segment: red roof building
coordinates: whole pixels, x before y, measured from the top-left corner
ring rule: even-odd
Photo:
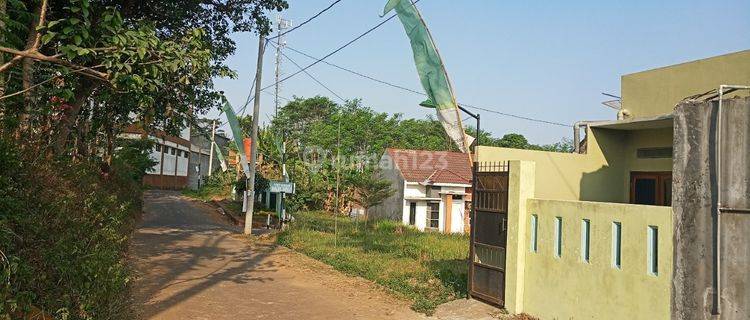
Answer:
[[[468,225],[466,205],[471,188],[472,173],[469,155],[464,153],[443,151],[392,149],[388,148],[384,153],[379,164],[381,178],[390,180],[395,193],[381,204],[369,210],[371,215],[375,217],[397,220],[421,230],[429,230],[450,233],[463,233]]]

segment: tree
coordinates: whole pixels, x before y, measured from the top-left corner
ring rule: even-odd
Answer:
[[[219,95],[213,88],[212,77],[235,75],[223,62],[235,49],[229,34],[234,31],[268,31],[271,23],[265,14],[266,10],[282,10],[288,7],[285,0],[250,0],[228,1],[192,0],[137,1],[131,0],[7,0],[7,10],[0,13],[0,19],[6,27],[0,30],[0,79],[1,104],[0,118],[3,122],[3,133],[16,132],[16,137],[25,136],[27,141],[42,139],[41,143],[54,145],[58,155],[79,149],[69,141],[107,141],[106,145],[112,145],[111,139],[121,127],[137,119],[147,131],[157,127],[173,134],[195,120],[195,116],[217,106]],[[56,105],[47,98],[56,97]],[[96,150],[102,146],[86,146]]]
[[[493,142],[493,145],[501,147],[523,149],[528,149],[530,145],[529,144],[527,139],[523,135],[515,133],[508,133],[501,138]]]
[[[365,218],[366,222],[368,219],[368,209],[379,204],[392,195],[395,191],[391,186],[391,182],[388,180],[380,179],[372,174],[365,174],[354,178],[351,184],[351,188],[353,192],[353,196],[352,200],[364,208]]]

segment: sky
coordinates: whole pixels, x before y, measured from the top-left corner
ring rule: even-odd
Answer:
[[[429,27],[441,54],[459,102],[501,112],[572,125],[575,121],[616,119],[616,111],[600,104],[608,98],[602,92],[619,95],[621,75],[743,50],[750,49],[750,0],[710,1],[557,1],[421,0],[417,5]],[[330,62],[385,81],[422,91],[408,39],[400,22],[394,19],[326,60]],[[385,19],[379,17],[386,0],[342,0],[330,10],[284,37],[288,46],[316,57],[322,57]],[[435,111],[417,106],[425,97],[380,84],[321,63],[307,70],[317,79],[345,99],[361,99],[363,104],[379,112],[400,113],[406,118],[424,118]],[[256,68],[258,37],[250,33],[235,33],[237,51],[226,63],[239,74],[236,79],[216,78],[215,89],[223,90],[235,109],[239,109],[247,98]],[[542,144],[553,143],[572,136],[571,128],[523,120],[472,109],[482,115],[482,128],[499,137],[507,133],[521,133],[532,143]],[[337,99],[303,72],[282,83],[280,95],[287,98],[324,95]],[[333,0],[288,0],[290,8],[280,14],[296,25],[329,5]],[[264,56],[262,84],[266,86],[274,82],[275,49],[269,45]],[[261,122],[269,122],[274,112],[273,88],[261,95]],[[303,67],[315,61],[286,49],[284,53]],[[282,61],[282,76],[300,70],[286,59]],[[213,110],[208,116],[217,117],[219,112]],[[269,14],[275,20],[278,12]]]

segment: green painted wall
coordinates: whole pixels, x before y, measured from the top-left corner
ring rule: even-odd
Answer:
[[[671,113],[678,102],[688,96],[702,93],[717,88],[723,84],[750,85],[750,50],[738,52],[646,71],[625,75],[621,79],[621,91],[623,107],[631,112],[632,116],[637,118],[661,115]],[[735,93],[745,97],[748,91]]]
[[[516,160],[531,161],[536,164],[536,196],[545,199],[572,200],[625,203],[629,203],[630,171],[671,171],[672,159],[637,159],[636,154],[638,148],[665,147],[672,147],[672,128],[629,131],[597,128],[590,128],[588,132],[588,146],[586,154],[564,153],[492,147],[479,147],[479,162],[486,162]]]
[[[629,202],[630,184],[630,171],[672,171],[672,157],[666,158],[651,159],[637,158],[637,149],[640,148],[672,147],[673,143],[673,128],[665,128],[663,129],[655,129],[631,131],[627,131],[623,154],[625,157],[625,170],[622,171],[623,187],[622,202]]]
[[[574,201],[529,199],[524,223],[530,225],[531,214],[538,215],[537,252],[531,252],[528,244],[531,240],[531,232],[525,232],[526,251],[524,274],[523,311],[541,319],[669,319],[672,272],[672,207],[665,207]],[[657,276],[650,274],[647,268],[647,226],[658,226],[659,267]],[[615,220],[622,225],[621,269],[614,268],[612,261],[612,224]],[[590,219],[590,262],[584,262],[581,257],[581,219]],[[554,253],[554,219],[558,216],[562,218],[562,255],[558,259]]]
[[[672,210],[666,207],[594,202],[540,199],[536,192],[540,186],[535,178],[540,175],[539,167],[528,161],[510,161],[507,253],[506,257],[505,308],[512,313],[527,313],[542,319],[668,319],[670,315],[671,286],[673,265]],[[648,267],[648,245],[647,238],[649,226],[656,226],[658,230],[658,269],[656,274],[650,273]],[[612,222],[621,223],[621,268],[614,268],[612,261]],[[589,247],[589,262],[584,261],[581,254],[582,219],[590,220]],[[555,217],[562,217],[562,256],[556,257],[555,250]],[[538,216],[536,232],[531,225],[532,214]],[[532,238],[536,234],[537,251],[532,251]]]

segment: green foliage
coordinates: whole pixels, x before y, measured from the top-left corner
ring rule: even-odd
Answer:
[[[183,191],[183,194],[203,201],[207,201],[230,198],[236,177],[236,173],[231,171],[224,172],[216,172],[206,179],[198,190],[191,190],[187,189]]]
[[[0,318],[14,318],[34,307],[53,315],[58,319],[131,319],[127,296],[127,287],[130,277],[123,254],[136,216],[140,209],[140,185],[130,178],[136,173],[127,173],[132,167],[117,167],[116,171],[124,174],[107,177],[99,174],[99,163],[41,162],[37,155],[19,152],[11,142],[0,141],[0,225],[0,247],[7,259],[2,259],[0,286]]]
[[[259,130],[259,151],[264,157],[264,161],[276,168],[280,167],[282,141],[286,144],[287,158],[287,168],[291,178],[297,185],[297,193],[290,197],[288,204],[289,210],[333,210],[335,205],[336,170],[336,156],[340,151],[341,165],[341,193],[345,204],[349,201],[355,201],[358,196],[356,182],[366,181],[372,174],[374,166],[387,147],[394,148],[425,150],[443,150],[456,151],[454,144],[447,136],[439,122],[430,116],[425,119],[403,119],[400,114],[391,115],[375,111],[365,106],[358,99],[340,105],[325,97],[317,96],[310,98],[297,98],[281,108],[269,127]],[[482,145],[566,152],[573,146],[565,141],[549,146],[532,145],[521,134],[508,134],[498,140],[485,131],[481,131]],[[249,130],[250,117],[241,118],[244,130]],[[280,176],[279,170],[268,169],[265,173],[276,177]],[[475,135],[476,130],[470,126],[465,130],[470,134]]]
[[[412,301],[412,309],[430,314],[436,306],[448,301],[466,296],[467,275],[468,237],[460,235],[451,235],[429,232],[421,232],[394,221],[376,221],[366,226],[362,223],[353,222],[347,218],[339,218],[337,230],[338,234],[334,243],[334,218],[328,214],[319,212],[300,212],[295,215],[296,221],[277,238],[279,243],[326,263],[338,270],[351,275],[360,276],[384,286],[396,294]]]
[[[353,177],[351,183],[354,195],[352,200],[367,210],[368,209],[379,204],[392,195],[395,191],[391,186],[391,181],[377,178],[372,174],[364,174]]]
[[[115,171],[117,174],[124,175],[135,183],[139,183],[148,171],[157,163],[150,158],[150,153],[154,146],[154,141],[147,139],[141,139],[137,140],[131,139],[118,139],[117,143],[119,147],[113,158],[113,163],[116,168],[123,168],[126,170]]]

